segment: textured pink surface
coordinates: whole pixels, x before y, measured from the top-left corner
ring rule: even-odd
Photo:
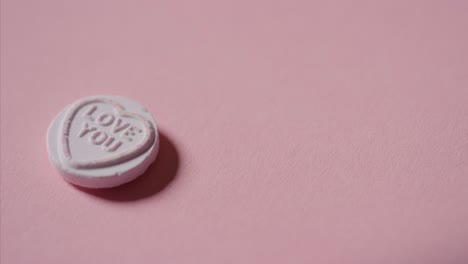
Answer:
[[[264,0],[222,1],[115,1],[1,0],[1,263],[416,263],[468,263],[468,1],[268,1]],[[45,134],[50,121],[67,104],[81,97],[94,94],[114,94],[127,96],[141,102],[154,114],[164,135],[159,160],[140,180],[113,191],[93,192],[78,189],[63,181],[46,159]]]

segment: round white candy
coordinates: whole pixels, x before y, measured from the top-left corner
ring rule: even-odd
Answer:
[[[49,158],[54,166],[65,179],[76,185],[91,188],[106,188],[118,186],[133,180],[145,172],[148,167],[156,158],[159,145],[157,127],[150,113],[141,105],[126,98],[115,96],[94,96],[82,99],[74,103],[58,114],[51,124],[48,130],[47,143]]]

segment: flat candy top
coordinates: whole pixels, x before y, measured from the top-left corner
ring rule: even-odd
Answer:
[[[155,129],[152,122],[152,118],[144,116],[145,113],[141,114],[127,111],[125,104],[130,102],[126,98],[115,99],[103,97],[90,97],[78,101],[68,108],[63,118],[59,139],[64,157],[64,162],[68,162],[71,167],[85,169],[99,168],[124,163],[144,153],[151,147],[155,140]],[[140,113],[143,106],[137,106]],[[84,143],[88,138],[88,144]]]
[[[141,175],[155,159],[158,151],[159,142],[156,124],[151,115],[142,105],[127,98],[116,96],[90,96],[79,100],[68,106],[59,114],[55,117],[48,129],[47,146],[49,158],[60,174],[67,180],[77,185],[92,188],[103,188],[114,187],[130,181]]]

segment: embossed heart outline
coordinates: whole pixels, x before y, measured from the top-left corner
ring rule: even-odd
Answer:
[[[69,108],[65,116],[62,131],[62,147],[63,153],[69,165],[77,169],[87,169],[107,167],[130,160],[142,154],[150,148],[155,139],[155,129],[152,123],[139,114],[128,112],[125,109],[122,105],[110,99],[96,97],[94,98],[88,98],[77,102]],[[92,160],[74,160],[71,154],[69,143],[71,125],[79,110],[85,106],[94,103],[103,103],[111,105],[118,116],[128,118],[132,118],[140,121],[143,125],[144,130],[146,130],[144,138],[134,146],[122,152],[113,154],[108,157]]]

